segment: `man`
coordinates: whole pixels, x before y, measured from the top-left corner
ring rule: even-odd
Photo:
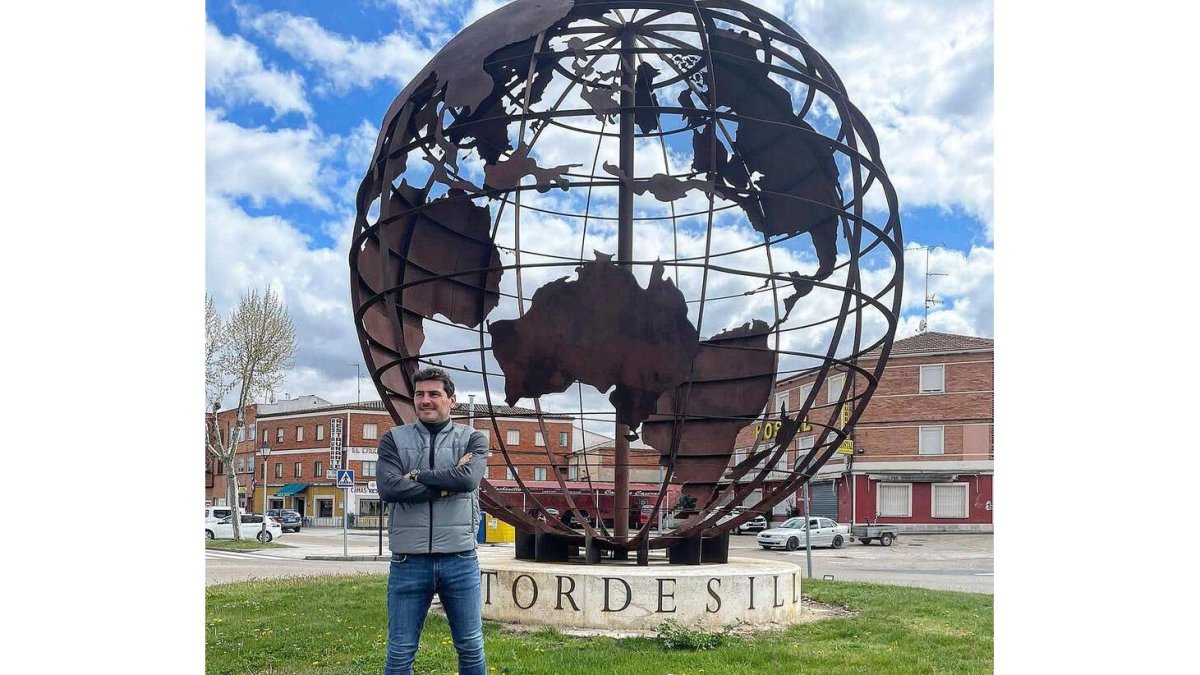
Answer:
[[[434,592],[438,594],[447,617],[458,657],[458,672],[462,675],[486,675],[481,616],[480,573],[475,546],[480,516],[477,489],[486,471],[487,437],[467,426],[449,422],[451,410],[456,401],[454,383],[444,370],[429,367],[414,375],[414,401],[419,422],[391,428],[379,441],[377,483],[381,499],[389,504],[389,547],[392,553],[387,591],[388,640],[384,675],[411,675],[420,635]]]

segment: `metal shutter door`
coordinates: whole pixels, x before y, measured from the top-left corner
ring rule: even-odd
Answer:
[[[838,507],[836,485],[836,481],[828,481],[819,483],[810,483],[809,487],[810,493],[810,515],[826,517],[836,521],[838,517]]]

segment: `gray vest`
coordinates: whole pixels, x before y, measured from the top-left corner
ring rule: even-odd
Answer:
[[[428,502],[390,504],[388,521],[389,547],[392,552],[406,554],[451,553],[475,550],[480,514],[477,490],[470,493],[457,493]],[[436,447],[431,468],[429,451],[430,439],[428,432],[420,422],[396,427],[390,430],[398,452],[402,471],[406,473],[414,469],[449,468],[454,466],[467,450],[468,442],[474,430],[465,425],[450,422],[436,436]]]

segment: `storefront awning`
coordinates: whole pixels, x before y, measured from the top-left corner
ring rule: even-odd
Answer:
[[[303,491],[308,487],[309,483],[291,483],[285,485],[276,492],[275,491],[274,496],[284,497],[293,495]]]
[[[957,473],[926,472],[916,473],[872,473],[866,474],[869,479],[885,482],[952,482],[956,481],[958,477]]]

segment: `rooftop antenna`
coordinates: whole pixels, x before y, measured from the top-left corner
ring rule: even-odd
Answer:
[[[930,250],[936,248],[944,248],[944,244],[939,244],[932,247],[928,246],[914,246],[905,250],[923,250],[925,253],[925,284],[923,317],[919,325],[918,334],[926,333],[928,326],[928,313],[931,306],[941,305],[942,301],[937,298],[936,294],[931,295],[929,292],[929,279],[933,276],[948,276],[947,273],[934,272],[930,271]]]

